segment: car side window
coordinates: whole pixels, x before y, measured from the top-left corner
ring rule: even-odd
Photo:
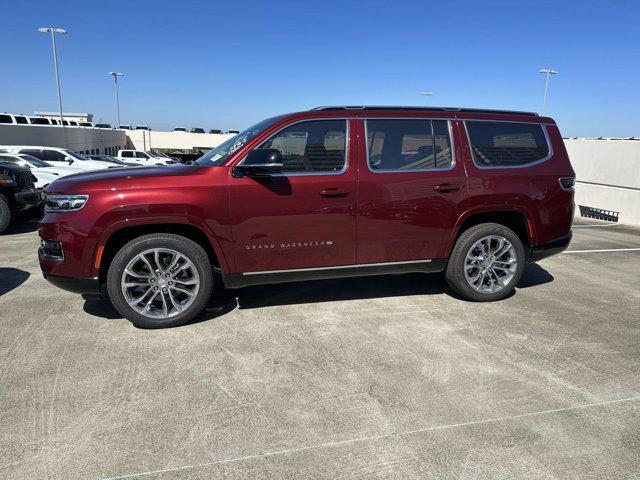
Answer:
[[[42,160],[44,157],[42,154],[41,150],[31,149],[20,149],[19,153],[33,156]]]
[[[469,138],[474,163],[479,166],[521,166],[542,160],[549,156],[550,150],[542,125],[538,124],[503,122],[491,122],[470,121],[465,122]]]
[[[367,149],[369,166],[372,171],[383,171],[412,170],[450,168],[453,164],[453,158],[451,142],[447,120],[440,120],[370,119],[366,121],[367,137]]]
[[[271,137],[258,148],[280,150],[283,163],[283,172],[287,173],[304,172],[337,172],[342,170],[346,164],[347,126],[346,120],[320,120],[297,123],[288,127]]]
[[[42,152],[43,156],[42,160],[51,161],[56,161],[60,162],[62,161],[66,161],[66,155],[60,152],[53,150],[43,150]]]
[[[121,157],[126,158],[132,158],[133,156],[133,152],[129,151],[122,151],[121,153]]]
[[[135,152],[135,157],[137,158],[146,159],[149,157],[143,152]]]

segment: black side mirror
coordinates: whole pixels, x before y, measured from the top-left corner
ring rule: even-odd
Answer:
[[[253,176],[266,175],[273,173],[281,172],[283,168],[283,164],[280,151],[273,149],[255,149],[250,152],[242,163],[237,166],[237,170],[248,176]]]

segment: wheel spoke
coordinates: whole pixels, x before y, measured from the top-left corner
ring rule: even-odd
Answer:
[[[492,293],[502,290],[510,283],[516,272],[518,262],[513,245],[508,239],[499,235],[491,235],[479,239],[472,245],[467,254],[464,265],[464,274],[469,285],[478,292],[485,293]]]
[[[141,252],[132,257],[124,269],[120,281],[121,290],[124,297],[131,308],[148,318],[165,319],[178,315],[187,310],[194,302],[200,290],[200,278],[194,263],[184,254],[170,248],[152,248]]]

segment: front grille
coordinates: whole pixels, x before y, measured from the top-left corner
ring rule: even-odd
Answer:
[[[34,189],[34,178],[32,174],[29,170],[19,171],[14,170],[11,173],[17,185],[19,190],[30,190]]]

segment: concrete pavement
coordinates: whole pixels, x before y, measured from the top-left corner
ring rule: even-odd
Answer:
[[[108,479],[389,478],[395,479],[456,478],[591,479],[640,477],[640,250],[565,254],[528,266],[516,294],[500,302],[479,305],[452,296],[440,275],[386,276],[252,287],[216,296],[199,322],[172,330],[138,330],[109,307],[57,289],[43,280],[37,264],[35,224],[22,224],[0,239],[0,478]],[[570,251],[640,248],[640,228],[606,224],[591,219],[577,222]]]

